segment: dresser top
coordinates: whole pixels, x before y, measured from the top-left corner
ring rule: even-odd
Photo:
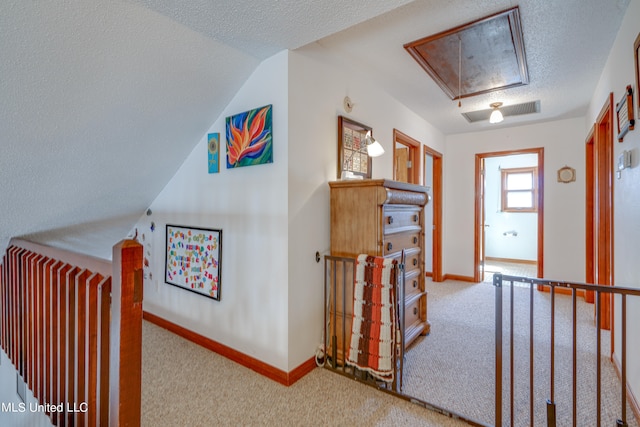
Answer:
[[[424,193],[428,193],[428,188],[424,186],[391,180],[385,179],[364,179],[360,180],[350,180],[332,181],[328,183],[331,188],[356,187],[368,187],[372,186],[382,187],[400,190],[410,191]]]

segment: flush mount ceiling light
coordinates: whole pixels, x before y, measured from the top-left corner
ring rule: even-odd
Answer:
[[[505,119],[509,117],[515,117],[523,115],[534,114],[540,113],[541,109],[541,104],[539,100],[534,101],[528,101],[523,103],[504,105],[500,107],[500,111]],[[460,114],[470,123],[485,122],[489,120],[491,113],[495,110],[492,108],[463,112]]]
[[[504,119],[503,115],[499,109],[502,105],[502,102],[497,102],[490,104],[490,105],[493,110],[490,116],[489,121],[489,122],[493,124],[502,122]]]

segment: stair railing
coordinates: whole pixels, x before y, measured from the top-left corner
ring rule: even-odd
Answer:
[[[12,239],[3,259],[0,277],[0,345],[15,367],[20,377],[33,393],[42,409],[56,426],[95,425],[140,425],[141,382],[142,298],[142,245],[132,240],[124,240],[114,245],[112,262],[19,239]]]

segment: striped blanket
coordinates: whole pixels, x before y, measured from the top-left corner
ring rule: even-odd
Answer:
[[[397,319],[395,303],[396,261],[391,259],[363,255],[359,255],[356,264],[356,280],[354,290],[354,299],[351,341],[349,348],[346,364],[367,371],[373,376],[386,382],[393,382],[394,372],[394,352],[396,340]]]

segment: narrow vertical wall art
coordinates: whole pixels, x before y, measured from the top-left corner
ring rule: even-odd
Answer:
[[[227,160],[227,168],[234,168],[269,163],[273,163],[272,128],[272,104],[234,115],[226,118]]]
[[[220,133],[209,133],[208,136],[208,173],[219,173],[219,147]]]

